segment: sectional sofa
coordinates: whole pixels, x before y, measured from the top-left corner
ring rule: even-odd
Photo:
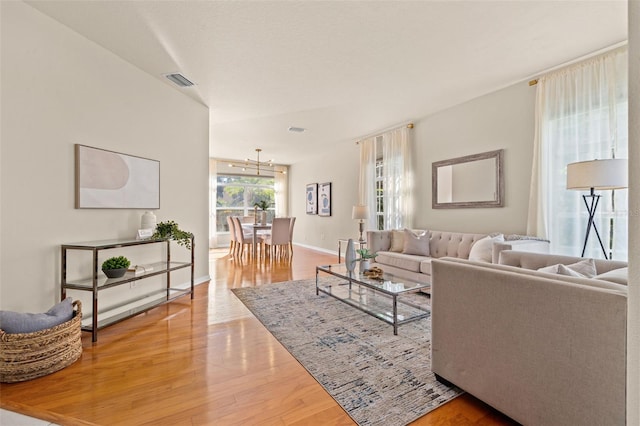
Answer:
[[[440,380],[452,383],[521,423],[535,425],[625,425],[627,271],[625,262],[601,260],[592,261],[574,257],[512,251],[501,251],[498,265],[455,258],[436,259],[432,263],[432,370]],[[576,265],[592,269],[590,278],[576,276]]]
[[[425,283],[431,283],[431,263],[433,259],[445,257],[453,257],[488,262],[497,262],[499,254],[502,250],[517,249],[521,251],[549,252],[549,242],[538,238],[515,235],[467,233],[431,230],[404,230],[375,230],[367,232],[367,246],[372,254],[376,254],[375,261],[372,265],[397,276]]]

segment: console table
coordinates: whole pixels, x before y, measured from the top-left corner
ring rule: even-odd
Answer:
[[[115,323],[129,318],[185,295],[190,294],[192,300],[194,296],[194,237],[191,238],[190,262],[176,262],[171,260],[171,240],[134,240],[130,239],[97,241],[61,245],[61,300],[65,300],[68,289],[92,292],[92,312],[83,319],[82,331],[92,332],[92,341],[97,343],[98,330]],[[166,258],[149,265],[153,268],[141,274],[128,271],[123,277],[110,279],[102,274],[98,259],[100,251],[134,246],[142,248],[150,244],[166,244]],[[127,301],[121,305],[135,305],[123,312],[114,312],[116,308],[99,311],[99,297],[100,291],[152,277],[166,275],[166,289],[148,293],[141,297]],[[70,250],[92,251],[92,277],[71,280],[67,280],[67,255]],[[171,272],[184,268],[190,268],[190,287],[186,289],[171,288]]]

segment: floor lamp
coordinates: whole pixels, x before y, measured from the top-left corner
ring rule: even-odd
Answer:
[[[607,159],[605,160],[596,160],[572,163],[567,165],[567,189],[574,190],[589,190],[590,194],[582,196],[589,215],[588,222],[585,234],[583,247],[581,256],[584,257],[589,236],[591,229],[593,229],[599,242],[605,258],[609,259],[594,220],[596,212],[601,195],[595,193],[595,190],[610,190],[627,188],[628,174],[628,159]]]

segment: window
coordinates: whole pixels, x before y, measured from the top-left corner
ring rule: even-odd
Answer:
[[[376,213],[376,225],[378,230],[384,230],[384,164],[382,159],[377,159],[375,166],[375,181]]]
[[[566,189],[566,175],[567,165],[574,162],[614,158],[628,158],[628,132],[627,49],[619,49],[596,58],[543,77],[538,88],[536,109],[538,116],[536,150],[540,158],[534,166],[534,173],[538,174],[534,181],[537,204],[530,212],[529,229],[550,240],[552,252],[576,256],[581,255],[589,215],[581,196],[589,191],[575,191]],[[617,190],[595,191],[601,196],[596,213],[595,222],[607,256],[615,259],[626,260],[628,256],[628,190]],[[603,253],[594,230],[589,235],[585,253],[586,257],[603,257]],[[536,217],[535,223],[530,219]]]
[[[263,200],[268,202],[271,206],[267,211],[267,221],[271,223],[275,213],[275,193],[274,186],[275,182],[273,177],[250,176],[234,175],[217,175],[216,196],[216,232],[220,233],[229,232],[228,226],[227,217],[232,216],[254,216],[254,204]]]

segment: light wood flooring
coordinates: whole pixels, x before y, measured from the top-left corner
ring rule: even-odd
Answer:
[[[194,301],[186,297],[100,331],[98,342],[92,345],[89,333],[83,333],[83,354],[80,360],[64,370],[29,382],[0,385],[0,406],[5,409],[64,425],[354,425],[349,416],[278,342],[228,289],[237,287],[265,285],[274,282],[315,277],[315,265],[337,262],[336,256],[297,247],[291,262],[241,262],[226,257],[226,250],[212,250],[210,254],[210,283],[197,286]],[[512,421],[469,395],[463,395],[416,421],[414,425],[513,425]]]

